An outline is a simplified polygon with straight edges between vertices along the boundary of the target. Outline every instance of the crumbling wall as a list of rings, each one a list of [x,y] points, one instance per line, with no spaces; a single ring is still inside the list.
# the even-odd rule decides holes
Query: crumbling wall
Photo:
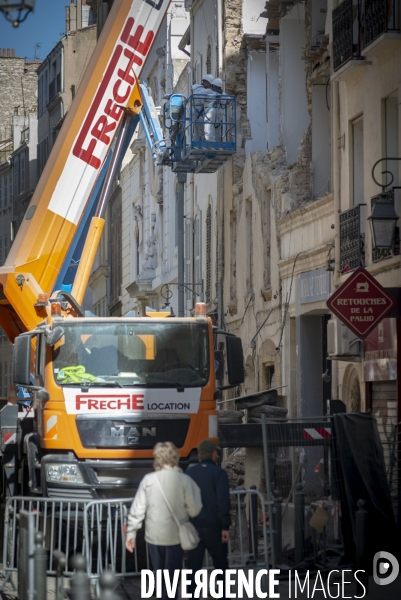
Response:
[[[227,94],[235,94],[237,101],[237,151],[233,158],[233,184],[242,180],[242,174],[245,163],[245,141],[251,139],[251,133],[249,121],[247,117],[247,52],[245,43],[242,38],[242,0],[228,0],[224,4],[224,13],[223,18],[225,26],[224,30],[225,42],[224,70],[225,74],[225,90]]]

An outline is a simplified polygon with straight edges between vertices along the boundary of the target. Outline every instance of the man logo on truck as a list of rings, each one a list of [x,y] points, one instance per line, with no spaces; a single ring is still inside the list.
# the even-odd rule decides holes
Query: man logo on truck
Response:
[[[110,437],[122,437],[127,439],[127,443],[131,446],[135,446],[139,444],[140,437],[145,437],[149,436],[156,437],[156,427],[130,427],[118,426],[116,427],[111,427],[110,432]]]

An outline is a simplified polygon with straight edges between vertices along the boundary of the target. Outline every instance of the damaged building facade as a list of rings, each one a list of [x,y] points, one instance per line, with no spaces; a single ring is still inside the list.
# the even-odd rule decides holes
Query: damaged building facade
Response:
[[[222,79],[224,92],[237,96],[237,153],[213,174],[188,174],[185,189],[184,213],[185,255],[185,315],[191,316],[196,301],[203,300],[215,324],[241,337],[244,351],[245,383],[224,393],[224,409],[236,409],[236,398],[247,396],[250,403],[261,390],[274,389],[278,397],[270,412],[298,419],[325,415],[340,407],[349,412],[372,408],[379,420],[389,417],[381,431],[383,442],[394,432],[400,393],[397,383],[396,322],[383,324],[380,336],[385,342],[357,340],[334,319],[325,302],[353,269],[364,264],[386,288],[400,285],[399,236],[387,252],[373,250],[368,223],[372,199],[379,191],[370,174],[375,159],[399,155],[399,22],[384,22],[379,38],[360,41],[343,54],[346,21],[339,19],[347,0],[338,5],[326,0],[292,2],[245,0],[189,0],[172,2],[142,74],[158,107],[169,93],[188,95],[206,72]],[[126,156],[110,203],[109,226],[99,254],[99,266],[91,278],[97,314],[143,313],[144,307],[177,311],[178,258],[177,179],[168,167],[155,168],[143,132],[140,128]],[[260,485],[262,477],[262,452],[247,448],[245,486]],[[380,367],[368,344],[383,343],[393,357]],[[248,409],[242,418],[248,422],[260,422],[260,414]],[[398,191],[393,191],[396,213],[400,214]],[[353,15],[352,1],[347,10]]]

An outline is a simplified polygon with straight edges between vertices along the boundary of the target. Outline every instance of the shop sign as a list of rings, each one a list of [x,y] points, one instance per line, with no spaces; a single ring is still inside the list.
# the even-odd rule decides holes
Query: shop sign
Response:
[[[300,274],[299,279],[299,300],[301,304],[329,299],[330,291],[330,273],[323,269],[315,270]]]
[[[360,267],[350,276],[330,298],[327,303],[328,308],[350,329],[361,339],[365,339],[369,334],[392,308],[395,304],[395,300],[368,271]]]
[[[392,381],[397,379],[397,336],[396,319],[383,319],[367,337],[364,341],[364,354],[363,367],[364,381]]]

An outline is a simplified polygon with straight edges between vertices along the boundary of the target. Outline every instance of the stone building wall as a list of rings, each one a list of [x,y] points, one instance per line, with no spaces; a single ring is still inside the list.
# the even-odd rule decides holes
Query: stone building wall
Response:
[[[25,62],[24,57],[18,57],[4,56],[0,56],[0,104],[1,108],[0,115],[0,141],[5,140],[11,137],[12,119],[14,115],[20,115],[37,110],[37,75],[36,71],[40,63],[34,62]]]

